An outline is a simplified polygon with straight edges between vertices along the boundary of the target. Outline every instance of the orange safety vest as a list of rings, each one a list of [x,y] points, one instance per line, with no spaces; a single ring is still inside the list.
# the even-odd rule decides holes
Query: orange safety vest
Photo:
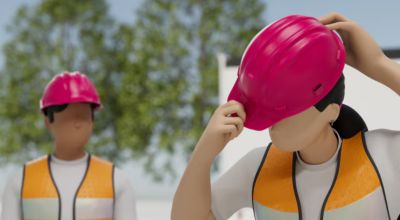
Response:
[[[44,156],[40,158],[27,163],[24,166],[23,180],[21,192],[22,220],[61,220],[61,201],[59,192],[53,178],[50,165],[51,156]],[[75,195],[73,211],[74,219],[107,220],[113,219],[114,199],[114,185],[113,181],[114,167],[111,163],[100,159],[94,156],[88,155],[88,163],[84,177]]]
[[[344,139],[339,153],[335,177],[333,182],[323,204],[321,204],[321,211],[320,220],[365,219],[366,210],[371,210],[372,206],[377,202],[375,197],[369,196],[379,191],[383,191],[383,198],[379,197],[379,201],[384,201],[386,206],[388,217],[389,211],[385,192],[380,175],[366,147],[365,143],[364,132],[359,132],[358,134],[349,139]],[[254,214],[257,220],[267,220],[271,219],[276,220],[295,220],[302,219],[301,206],[296,187],[296,162],[297,158],[295,154],[281,151],[271,143],[267,149],[254,181],[252,197]]]

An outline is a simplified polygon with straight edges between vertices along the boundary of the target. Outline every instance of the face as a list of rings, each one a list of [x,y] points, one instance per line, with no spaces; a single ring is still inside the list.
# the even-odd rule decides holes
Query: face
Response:
[[[78,103],[74,104],[69,104],[67,108],[60,112],[54,114],[54,120],[51,124],[46,116],[46,127],[50,130],[55,142],[56,146],[63,147],[84,149],[92,133],[93,126],[92,115],[92,111],[90,105],[85,103]]]
[[[330,121],[335,121],[339,114],[340,110],[340,106],[336,104],[330,104],[321,112],[313,106],[300,113],[282,120],[270,127],[269,132],[272,142],[275,146],[284,151],[292,152],[301,150],[313,143],[325,129],[329,126]]]

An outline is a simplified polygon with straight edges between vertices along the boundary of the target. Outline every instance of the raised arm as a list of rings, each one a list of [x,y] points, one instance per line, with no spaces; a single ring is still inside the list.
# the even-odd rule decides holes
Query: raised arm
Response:
[[[346,63],[357,69],[369,77],[385,85],[390,88],[400,96],[400,64],[397,63],[385,56],[382,50],[373,38],[359,25],[355,22],[338,13],[331,13],[331,14],[321,17],[320,22],[324,24],[329,28],[338,32],[343,40],[346,48]]]
[[[217,109],[211,118],[206,129],[203,133],[197,144],[179,185],[174,198],[171,216],[172,220],[211,220],[215,218],[211,210],[211,195],[210,170],[214,159],[219,154],[229,141],[236,137],[241,133],[245,119],[245,113],[242,105],[235,101],[230,101]],[[239,117],[234,117],[235,113]]]

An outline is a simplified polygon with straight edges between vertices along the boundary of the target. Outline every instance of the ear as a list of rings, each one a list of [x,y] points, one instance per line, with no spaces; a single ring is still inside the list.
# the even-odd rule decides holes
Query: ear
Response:
[[[339,104],[334,103],[330,103],[328,107],[330,112],[330,121],[336,121],[338,119],[340,112],[341,109]]]

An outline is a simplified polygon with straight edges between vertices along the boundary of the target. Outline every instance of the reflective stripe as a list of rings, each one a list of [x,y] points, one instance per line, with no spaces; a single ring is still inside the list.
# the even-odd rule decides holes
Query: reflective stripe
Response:
[[[298,214],[296,213],[292,213],[276,210],[266,207],[255,201],[254,202],[254,208],[256,220],[298,220]]]
[[[105,219],[110,218],[111,220],[113,213],[113,200],[111,199],[82,199],[80,198],[76,200],[76,214],[78,217],[78,219]]]
[[[47,199],[43,198],[44,199],[23,199],[22,206],[24,207],[22,207],[24,214],[24,219],[41,220],[53,220],[58,219],[58,199],[56,198],[51,198]]]

